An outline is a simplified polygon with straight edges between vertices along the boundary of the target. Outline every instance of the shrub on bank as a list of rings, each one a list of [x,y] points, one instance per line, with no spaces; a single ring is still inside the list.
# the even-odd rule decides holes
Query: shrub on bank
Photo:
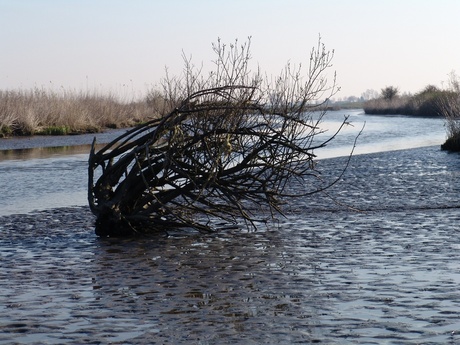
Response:
[[[15,135],[31,135],[36,134],[53,135],[79,133],[96,132],[106,128],[117,128],[133,126],[159,116],[159,110],[152,103],[145,100],[124,102],[112,95],[104,95],[96,93],[80,92],[63,92],[59,93],[37,88],[30,90],[16,90],[0,91],[0,137]]]
[[[441,105],[440,103],[442,113],[446,121],[447,139],[445,143],[440,147],[444,150],[455,151],[460,151],[460,89],[458,92],[454,92],[448,97],[442,100]]]
[[[460,78],[453,70],[449,75],[447,86],[448,95],[440,99],[439,104],[442,116],[446,119],[447,141],[442,145],[440,149],[460,152]]]

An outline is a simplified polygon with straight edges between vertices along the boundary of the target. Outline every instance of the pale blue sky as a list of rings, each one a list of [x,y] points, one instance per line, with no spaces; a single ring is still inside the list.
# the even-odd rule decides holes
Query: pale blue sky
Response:
[[[133,91],[140,94],[164,77],[164,67],[168,66],[171,74],[178,73],[182,67],[182,51],[193,56],[194,62],[208,64],[213,58],[211,44],[219,37],[225,42],[232,43],[237,37],[241,42],[251,35],[253,61],[270,74],[277,74],[288,60],[295,63],[306,61],[311,48],[316,45],[319,33],[328,48],[335,50],[334,67],[342,90],[337,97],[358,96],[367,89],[377,90],[390,85],[399,87],[402,92],[416,92],[429,84],[440,86],[452,69],[460,73],[460,0],[452,0],[221,0],[0,0],[0,89],[30,88],[37,86],[82,90],[88,88],[129,94]]]

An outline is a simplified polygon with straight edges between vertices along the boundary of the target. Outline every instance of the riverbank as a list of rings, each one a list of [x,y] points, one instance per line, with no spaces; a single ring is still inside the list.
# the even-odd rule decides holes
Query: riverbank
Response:
[[[19,343],[26,344],[76,342],[81,343],[172,343],[176,344],[197,343],[215,344],[302,343],[352,344],[409,343],[440,344],[460,342],[460,316],[460,263],[458,225],[460,218],[460,155],[441,152],[438,146],[369,154],[353,157],[342,181],[325,194],[294,200],[285,219],[258,231],[228,230],[209,235],[183,234],[133,239],[101,239],[94,236],[93,218],[87,207],[66,208],[0,217],[0,240],[2,263],[0,270],[0,323],[2,327],[0,343]],[[338,172],[344,163],[344,157],[324,160],[319,163],[323,171]]]
[[[110,129],[97,133],[91,133],[75,135],[69,135],[29,136],[24,136],[5,138],[0,138],[0,154],[2,150],[18,150],[38,148],[59,147],[79,146],[84,145],[90,145],[95,137],[98,144],[103,144],[108,143],[129,129]]]

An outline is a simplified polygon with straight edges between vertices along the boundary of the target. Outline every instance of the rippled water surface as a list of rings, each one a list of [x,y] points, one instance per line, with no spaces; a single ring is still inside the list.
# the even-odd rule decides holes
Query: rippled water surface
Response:
[[[60,344],[64,343],[115,344],[453,344],[460,343],[460,238],[458,232],[460,217],[460,156],[440,151],[437,145],[424,148],[359,155],[354,157],[340,182],[324,194],[299,199],[286,206],[286,217],[257,231],[241,229],[223,230],[211,235],[199,235],[195,233],[172,233],[134,239],[101,239],[94,235],[93,218],[86,206],[61,208],[26,214],[10,214],[0,217],[0,344]],[[75,170],[84,165],[84,154],[66,157],[54,156],[42,158],[41,164],[22,159],[6,160],[1,163],[3,175],[9,163],[12,170],[28,170],[31,176],[47,175],[54,165],[57,171]],[[346,162],[346,156],[320,161],[326,180],[337,175]],[[40,185],[39,180],[30,180],[30,189]]]

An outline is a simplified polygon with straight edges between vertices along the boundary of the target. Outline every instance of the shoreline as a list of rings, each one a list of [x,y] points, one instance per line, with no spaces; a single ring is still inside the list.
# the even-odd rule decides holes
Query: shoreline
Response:
[[[131,127],[127,128],[119,129],[109,129],[102,132],[70,135],[51,135],[43,136],[39,135],[18,137],[0,138],[0,151],[5,150],[16,150],[40,148],[74,146],[91,145],[95,137],[97,144],[106,144],[108,143],[123,133],[131,129]]]

